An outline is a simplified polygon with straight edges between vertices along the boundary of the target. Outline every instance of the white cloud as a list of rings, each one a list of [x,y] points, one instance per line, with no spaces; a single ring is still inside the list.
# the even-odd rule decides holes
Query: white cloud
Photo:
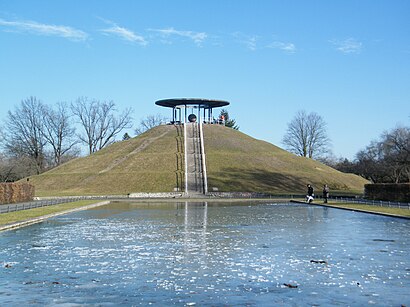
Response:
[[[52,36],[56,36],[66,38],[75,41],[85,41],[88,37],[87,33],[73,28],[68,26],[63,26],[44,24],[32,21],[8,21],[0,18],[0,26],[6,27],[7,29],[12,30],[19,32],[26,32],[35,34],[39,35]]]
[[[292,43],[288,43],[277,41],[275,41],[268,45],[269,48],[279,49],[288,53],[292,53],[296,52],[296,46]]]
[[[362,43],[353,38],[347,38],[349,39],[341,40],[331,40],[330,43],[331,43],[335,46],[337,50],[345,54],[360,53],[362,49]]]
[[[188,38],[190,39],[199,46],[204,42],[208,35],[204,32],[200,32],[188,31],[177,30],[171,27],[172,28],[158,29],[149,29],[149,31],[157,32],[158,33],[162,36],[167,37],[174,36],[178,36]]]
[[[135,43],[137,43],[144,46],[148,44],[146,40],[143,36],[139,35],[128,29],[121,27],[114,23],[110,21],[105,21],[105,22],[110,24],[113,25],[109,28],[100,30],[101,32],[117,36],[124,40]]]
[[[243,34],[239,32],[234,32],[233,35],[237,41],[238,42],[246,46],[248,50],[254,51],[257,49],[257,45],[258,37],[256,36],[251,36]]]
[[[248,38],[249,39],[243,41],[243,42],[247,47],[249,49],[253,51],[257,49],[257,37],[252,37]]]

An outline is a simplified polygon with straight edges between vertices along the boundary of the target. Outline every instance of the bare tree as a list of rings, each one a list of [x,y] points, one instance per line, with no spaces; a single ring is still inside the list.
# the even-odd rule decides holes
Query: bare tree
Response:
[[[382,182],[386,182],[387,174],[386,164],[381,162],[379,159],[380,153],[380,148],[376,142],[372,141],[370,145],[364,150],[360,150],[356,155],[355,168],[355,173],[375,183]]]
[[[410,127],[400,127],[400,126],[388,132],[384,132],[381,137],[381,140],[377,144],[379,151],[379,161],[385,163],[387,170],[392,182],[396,183],[401,182],[410,182]]]
[[[42,133],[44,126],[44,107],[43,103],[34,97],[30,97],[30,98],[23,100],[19,106],[15,107],[14,112],[9,111],[4,133],[4,146],[6,150],[11,156],[18,157],[26,156],[30,158],[35,162],[37,175],[45,169],[45,148],[47,141]]]
[[[117,135],[124,129],[131,128],[131,116],[132,110],[129,108],[122,113],[118,115],[113,101],[107,101],[101,102],[97,100],[90,100],[84,97],[83,96],[70,105],[73,113],[78,119],[84,129],[85,135],[83,134],[79,135],[80,140],[87,145],[90,154],[99,150],[114,142]]]
[[[372,141],[364,150],[360,150],[356,155],[356,159],[352,162],[340,163],[335,167],[342,171],[346,171],[346,165],[348,171],[359,175],[375,183],[399,183],[410,182],[410,127],[398,127],[382,134],[379,140]]]
[[[62,163],[65,155],[73,157],[75,150],[75,145],[79,143],[79,141],[75,136],[75,129],[72,124],[69,106],[64,102],[58,102],[55,110],[50,107],[45,107],[44,125],[43,134],[48,143],[52,147],[53,155],[54,165],[58,166]]]
[[[14,164],[10,163],[11,162],[4,154],[0,153],[0,181],[5,182],[10,182],[15,180],[14,172],[15,166]]]
[[[326,128],[326,124],[322,117],[315,112],[308,114],[304,111],[299,111],[293,119],[288,125],[286,133],[283,138],[282,142],[288,150],[296,154],[304,157],[315,158],[319,157],[329,151],[330,141],[327,135]]]
[[[0,154],[0,181],[5,182],[13,182],[29,176],[37,173],[37,168],[35,164],[34,160],[27,156],[13,157],[15,156],[7,156],[4,154]]]
[[[166,122],[166,118],[164,117],[160,114],[155,114],[157,115],[149,115],[142,119],[141,120],[139,125],[135,130],[135,134],[138,135],[139,135],[153,128]]]

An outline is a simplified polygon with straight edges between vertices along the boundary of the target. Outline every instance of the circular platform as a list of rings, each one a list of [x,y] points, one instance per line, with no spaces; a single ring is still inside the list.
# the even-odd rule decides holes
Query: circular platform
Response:
[[[196,98],[175,98],[173,99],[165,99],[156,101],[155,104],[160,106],[172,108],[175,108],[179,106],[200,106],[200,108],[208,109],[226,106],[230,104],[229,102],[221,100],[202,99]]]

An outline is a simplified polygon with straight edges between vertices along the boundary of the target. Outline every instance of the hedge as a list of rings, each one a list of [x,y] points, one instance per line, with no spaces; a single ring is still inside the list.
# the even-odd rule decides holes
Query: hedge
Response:
[[[34,192],[35,190],[33,185],[28,183],[0,183],[0,204],[15,203],[29,201],[33,200],[34,196]]]
[[[410,202],[410,183],[401,183],[397,184],[387,183],[382,183],[378,184],[365,184],[365,198],[376,200],[396,201],[401,202]]]

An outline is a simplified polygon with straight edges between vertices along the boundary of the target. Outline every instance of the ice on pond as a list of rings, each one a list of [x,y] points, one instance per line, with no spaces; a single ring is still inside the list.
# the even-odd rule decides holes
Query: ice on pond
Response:
[[[410,221],[319,207],[289,204],[246,204],[184,203],[153,204],[113,203],[106,206],[51,219],[45,222],[16,230],[0,233],[0,262],[4,264],[0,271],[0,305],[53,305],[57,304],[126,305],[170,304],[194,306],[286,304],[319,305],[361,305],[366,304],[387,305],[409,305],[410,267]]]

